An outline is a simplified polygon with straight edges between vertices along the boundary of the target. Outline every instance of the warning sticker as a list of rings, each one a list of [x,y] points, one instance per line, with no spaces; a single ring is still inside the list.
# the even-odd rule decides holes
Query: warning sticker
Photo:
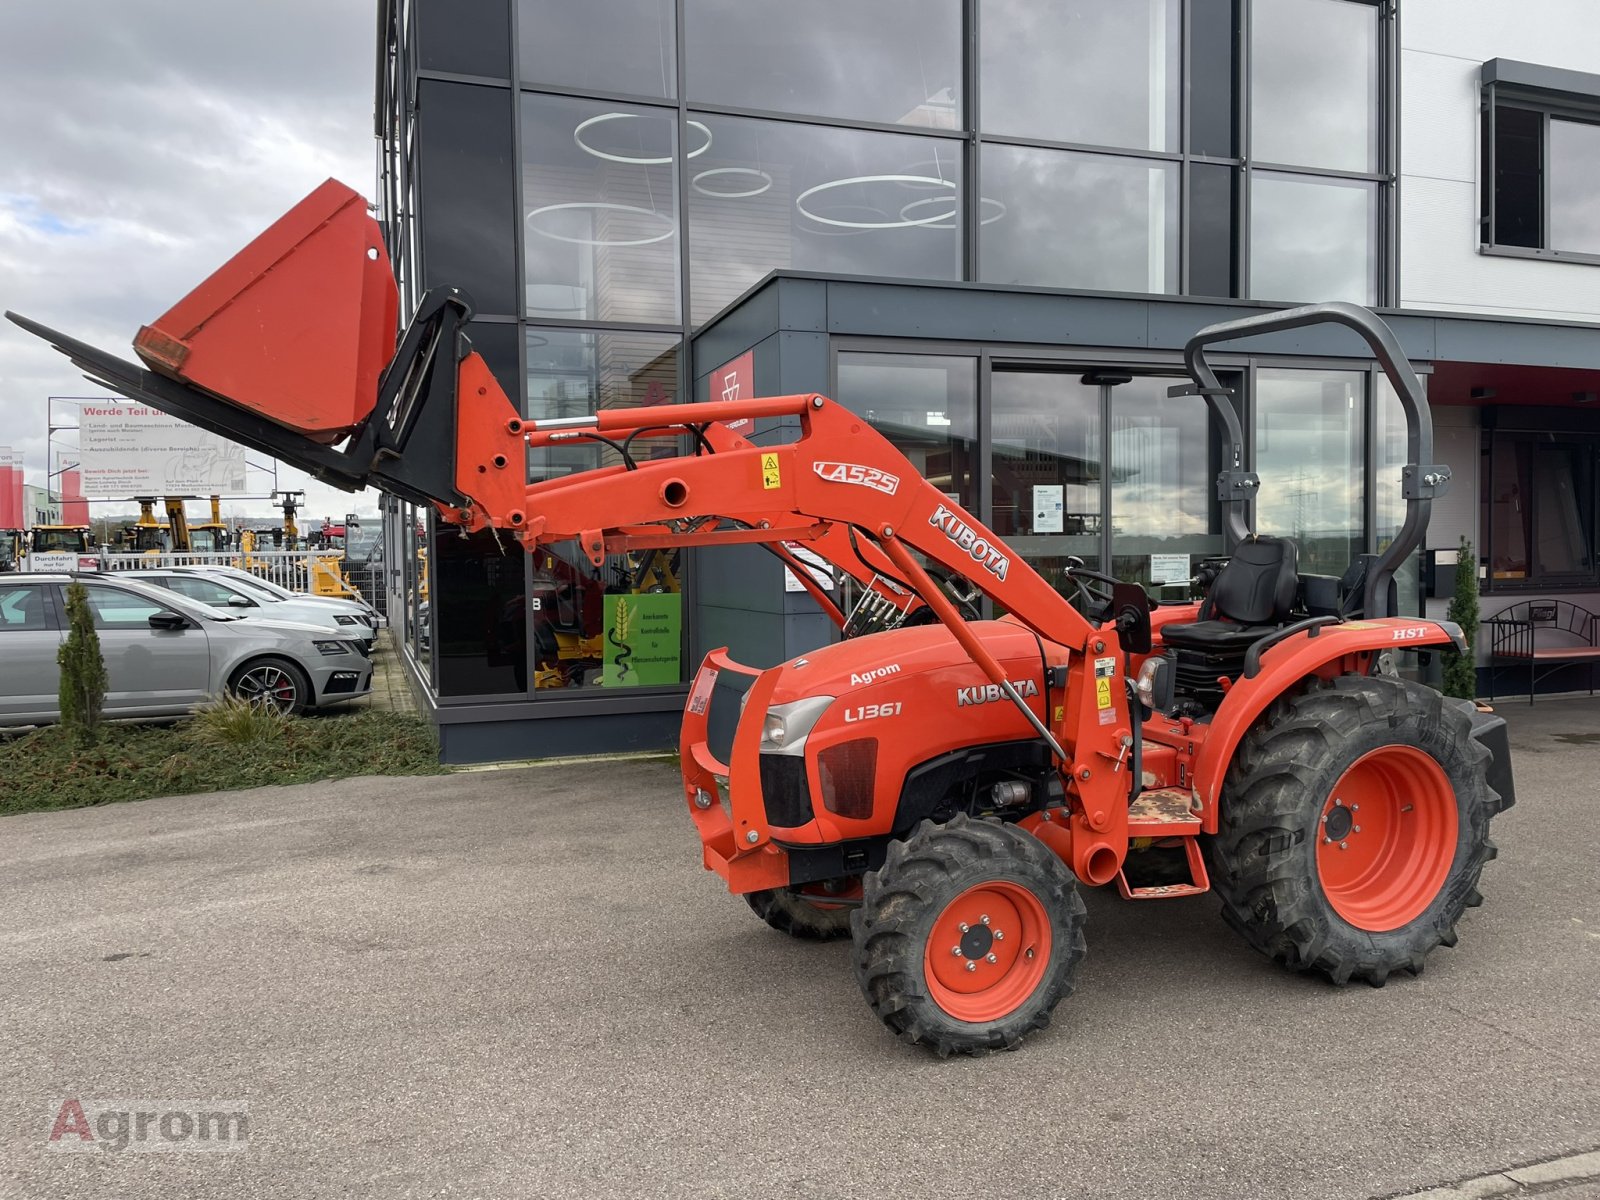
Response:
[[[1117,660],[1114,656],[1094,659],[1094,670],[1099,724],[1106,725],[1113,724],[1117,718],[1113,703],[1112,685],[1116,674]]]
[[[778,453],[763,453],[762,458],[762,485],[764,490],[772,490],[781,487],[781,478]]]

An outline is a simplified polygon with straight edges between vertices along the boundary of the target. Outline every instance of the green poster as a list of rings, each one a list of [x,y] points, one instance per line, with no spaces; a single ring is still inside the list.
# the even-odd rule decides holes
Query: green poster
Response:
[[[604,597],[604,658],[602,685],[609,687],[675,684],[682,682],[681,595],[666,593],[608,595]]]

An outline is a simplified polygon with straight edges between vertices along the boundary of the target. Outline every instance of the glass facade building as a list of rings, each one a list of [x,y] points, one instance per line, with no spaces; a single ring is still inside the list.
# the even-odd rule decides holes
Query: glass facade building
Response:
[[[1181,343],[1199,326],[1265,306],[1334,299],[1384,306],[1397,300],[1397,16],[1394,5],[1355,0],[899,0],[786,4],[772,0],[386,0],[377,97],[384,215],[406,309],[430,286],[456,285],[475,303],[471,337],[515,403],[534,419],[750,390],[825,391],[862,413],[928,477],[983,518],[1048,577],[1071,556],[1180,595],[1188,564],[1224,551],[1214,485],[1220,451],[1202,405],[1165,394],[1182,376]],[[394,575],[406,597],[398,625],[441,724],[511,730],[528,753],[670,744],[685,681],[706,649],[727,643],[751,662],[774,663],[830,636],[774,562],[756,551],[615,558],[598,569],[560,547],[529,554],[507,539],[459,536],[421,512],[391,504]],[[1307,335],[1221,358],[1237,391],[1263,485],[1257,527],[1300,540],[1303,570],[1335,574],[1394,531],[1399,506],[1374,473],[1406,460],[1380,372],[1345,340]],[[650,669],[622,679],[603,662],[608,621],[644,596],[657,640]],[[613,451],[592,444],[533,452],[532,480],[617,461]],[[459,757],[487,756],[494,732],[458,733]],[[634,451],[676,453],[667,440]]]

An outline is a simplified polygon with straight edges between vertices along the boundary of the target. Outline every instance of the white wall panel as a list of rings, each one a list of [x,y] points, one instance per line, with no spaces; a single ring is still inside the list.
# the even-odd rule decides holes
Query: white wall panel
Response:
[[[1479,61],[1500,57],[1593,73],[1600,55],[1600,4],[1589,0],[1404,0],[1401,13],[1401,39],[1403,47]]]
[[[1426,547],[1432,549],[1453,548],[1464,535],[1476,545],[1480,542],[1477,530],[1480,462],[1478,409],[1450,406],[1434,408],[1435,460],[1451,467],[1452,477],[1447,494],[1432,505]]]
[[[1554,320],[1600,321],[1600,265],[1480,255],[1477,250],[1478,193],[1476,183],[1406,175],[1401,194],[1401,265],[1402,307],[1474,312],[1491,312]]]
[[[1409,49],[1402,54],[1402,168],[1404,174],[1471,182],[1475,179],[1478,150],[1479,62]]]
[[[1600,265],[1511,258],[1479,254],[1479,156],[1478,71],[1482,62],[1498,57],[1587,72],[1600,72],[1600,0],[1526,0],[1512,5],[1500,0],[1406,0],[1401,17],[1401,307],[1494,313],[1552,320],[1600,321]]]

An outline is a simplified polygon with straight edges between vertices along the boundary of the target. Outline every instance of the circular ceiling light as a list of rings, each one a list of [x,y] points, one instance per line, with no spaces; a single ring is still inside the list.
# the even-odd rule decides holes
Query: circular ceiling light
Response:
[[[608,122],[632,120],[665,120],[658,117],[648,117],[643,114],[624,112],[611,112],[596,115],[579,123],[573,131],[573,138],[576,145],[585,152],[593,156],[607,161],[631,165],[666,165],[673,161],[672,156],[633,156],[617,154],[599,149],[585,142],[583,138],[584,131]],[[711,147],[712,135],[708,127],[700,121],[690,120],[686,123],[704,137],[703,143],[686,154],[685,158],[692,159],[704,153]]]
[[[675,235],[676,227],[672,217],[641,206],[598,201],[549,204],[529,211],[524,218],[528,226],[535,234],[554,240],[571,244],[598,247],[624,247],[648,245],[663,241]],[[535,219],[546,213],[575,210],[595,211],[602,210],[625,212],[666,224],[665,231],[649,236],[631,239],[600,239],[565,235],[537,226]]]
[[[727,199],[749,198],[761,195],[771,189],[773,181],[771,175],[764,171],[755,168],[734,166],[705,169],[691,178],[691,186],[695,191],[708,198]],[[758,181],[756,186],[743,190],[726,191],[703,186],[702,181],[715,177],[721,178],[729,176],[752,179]]]
[[[983,196],[980,200],[980,210],[985,206],[989,207],[990,215],[981,216],[980,225],[990,225],[1003,218],[1008,210],[1004,202]],[[899,214],[902,220],[909,220],[908,214],[926,206],[947,204],[947,197],[937,196],[911,201],[900,209]],[[944,223],[937,223],[926,221],[917,221],[921,226],[936,229],[953,229],[957,227],[954,219],[957,209],[951,208],[939,213],[936,220]]]
[[[840,203],[813,207],[813,211],[836,217],[835,224],[841,227],[833,228],[822,226],[807,227],[803,230],[808,237],[824,237],[837,238],[861,236],[875,229],[884,228],[887,222],[891,227],[895,224],[887,211],[870,205]],[[850,213],[854,219],[848,221],[836,220]],[[874,220],[859,220],[863,216]]]
[[[949,219],[951,213],[947,211],[937,212],[921,218],[890,218],[876,222],[857,222],[824,216],[806,208],[805,202],[808,198],[840,188],[871,183],[894,183],[935,186],[949,189],[953,194],[957,184],[931,176],[892,174],[878,174],[849,177],[828,181],[805,190],[796,197],[795,205],[801,214],[820,224],[850,229],[865,230],[907,228],[932,224]],[[931,196],[927,200],[939,199]]]

